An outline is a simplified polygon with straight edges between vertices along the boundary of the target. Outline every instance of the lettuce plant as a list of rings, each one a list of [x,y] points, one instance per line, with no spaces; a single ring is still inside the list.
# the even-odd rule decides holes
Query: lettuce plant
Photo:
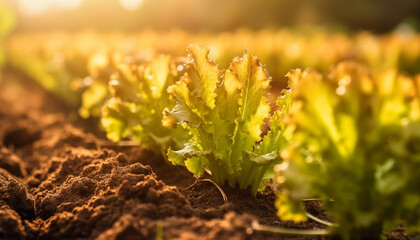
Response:
[[[115,65],[111,62],[110,58],[110,54],[104,50],[99,51],[95,52],[90,56],[87,59],[86,69],[88,73],[88,76],[79,77],[74,79],[71,84],[73,90],[82,92],[81,97],[81,105],[78,111],[79,114],[82,118],[97,117],[101,115],[101,109],[106,101],[110,96],[108,89],[108,82],[111,76],[115,71]]]
[[[113,141],[119,141],[126,138],[138,141],[144,146],[156,152],[166,151],[168,147],[178,149],[182,147],[188,136],[187,132],[183,128],[169,129],[162,126],[163,110],[174,105],[166,92],[167,87],[174,84],[179,74],[176,61],[165,55],[161,55],[154,58],[147,64],[136,65],[134,64],[119,64],[117,67],[118,73],[113,75],[109,83],[109,87],[112,97],[107,101],[102,109],[101,124],[105,130],[109,139]]]
[[[235,58],[228,69],[221,71],[216,63],[208,59],[209,50],[198,45],[190,45],[188,49],[191,61],[186,64],[186,73],[176,84],[168,88],[168,92],[177,104],[172,108],[167,108],[164,112],[163,125],[170,128],[180,125],[189,131],[189,140],[182,149],[174,151],[171,147],[168,151],[168,158],[174,165],[185,165],[189,171],[200,176],[206,169],[210,170],[214,181],[220,185],[224,185],[227,181],[230,186],[245,189],[249,188],[254,195],[265,187],[265,183],[273,176],[273,166],[281,161],[279,154],[280,150],[288,143],[284,130],[283,117],[287,110],[288,97],[279,97],[275,104],[270,105],[267,100],[271,78],[258,59],[246,52],[242,58]],[[264,124],[264,120],[268,120],[271,127],[264,137],[261,128]]]
[[[285,158],[285,162],[275,167],[276,175],[275,179],[280,189],[276,203],[279,216],[284,220],[304,220],[305,216],[300,206],[302,199],[315,197],[322,200],[328,213],[337,221],[339,227],[333,230],[345,239],[380,239],[381,231],[391,229],[401,223],[406,224],[408,230],[420,231],[420,186],[418,182],[420,175],[420,117],[419,78],[415,79],[398,74],[396,70],[392,69],[374,73],[353,62],[340,63],[327,77],[314,72],[303,72],[295,70],[289,73],[293,104],[292,112],[289,118],[291,128],[295,129],[293,142],[282,154]]]

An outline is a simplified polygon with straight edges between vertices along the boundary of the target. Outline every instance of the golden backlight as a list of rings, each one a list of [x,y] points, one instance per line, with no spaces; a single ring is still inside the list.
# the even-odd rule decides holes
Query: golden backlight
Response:
[[[137,9],[141,6],[144,1],[145,0],[119,0],[122,7],[127,10],[130,11],[136,10]]]
[[[26,15],[38,15],[42,14],[47,11],[54,10],[70,10],[74,9],[78,7],[82,4],[84,0],[18,0],[18,6],[21,12]],[[119,0],[120,5],[127,11],[132,11],[138,9],[142,4],[145,0]]]
[[[18,5],[23,14],[34,15],[42,14],[44,12],[55,8],[56,9],[73,9],[78,7],[83,1],[84,0],[18,0]]]

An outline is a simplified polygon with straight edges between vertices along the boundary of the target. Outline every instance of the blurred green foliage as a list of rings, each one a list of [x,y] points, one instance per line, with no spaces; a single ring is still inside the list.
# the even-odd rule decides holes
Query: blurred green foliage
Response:
[[[3,48],[3,42],[7,35],[11,32],[14,27],[16,23],[16,20],[15,15],[13,11],[9,6],[4,3],[0,3],[0,68],[4,65],[6,60]],[[0,74],[0,81],[1,79],[1,72]]]
[[[180,149],[188,138],[188,132],[181,128],[167,129],[162,124],[163,112],[166,107],[173,107],[174,105],[166,91],[168,87],[176,82],[179,78],[180,73],[177,68],[179,62],[167,55],[159,55],[147,62],[136,64],[130,63],[126,63],[120,58],[115,64],[117,72],[111,76],[109,83],[110,97],[102,108],[101,119],[101,124],[107,134],[108,139],[117,142],[121,140],[129,139],[140,142],[145,148],[164,154],[169,147],[176,149]],[[81,109],[84,110],[89,102],[95,101],[97,97],[102,98],[107,95],[107,89],[93,84],[85,94],[87,98]],[[101,99],[101,105],[106,99]],[[97,81],[95,84],[104,84]],[[85,110],[89,112],[90,108]]]
[[[288,150],[283,153],[286,159],[285,163],[276,167],[277,176],[276,180],[282,190],[276,203],[280,217],[284,220],[303,220],[305,216],[299,207],[303,198],[321,198],[327,211],[337,222],[340,226],[334,231],[345,239],[379,239],[383,229],[390,230],[402,223],[406,224],[409,231],[420,231],[420,186],[418,182],[420,171],[420,78],[403,76],[395,69],[390,69],[372,72],[362,65],[352,62],[344,62],[339,64],[327,75],[296,70],[289,73],[292,91],[294,112],[290,117],[288,126],[294,129],[294,141]]]

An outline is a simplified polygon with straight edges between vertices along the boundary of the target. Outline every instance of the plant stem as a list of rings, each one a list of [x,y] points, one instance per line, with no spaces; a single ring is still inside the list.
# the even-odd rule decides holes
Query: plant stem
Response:
[[[228,200],[227,196],[223,190],[217,183],[210,179],[201,179],[197,181],[200,182],[209,182],[211,183],[218,189],[222,196],[224,203],[225,205],[228,201]]]
[[[223,180],[221,179],[220,178],[220,174],[221,174],[217,161],[216,161],[214,156],[210,155],[208,158],[209,164],[209,168],[213,179],[216,183],[221,184],[225,184],[221,182]]]
[[[271,226],[264,225],[260,225],[257,221],[253,221],[252,224],[252,229],[256,231],[270,233],[274,234],[289,235],[313,236],[325,236],[330,235],[330,231],[326,229],[307,230],[295,229],[290,229]]]
[[[226,194],[223,190],[217,183],[210,179],[198,179],[191,185],[183,189],[183,190],[187,190],[192,188],[199,183],[206,182],[208,182],[212,184],[218,189],[222,196],[225,205],[228,201],[228,199]]]
[[[332,227],[336,227],[340,226],[338,224],[329,222],[321,219],[309,213],[306,213],[306,216],[314,221],[327,226]]]
[[[252,194],[255,196],[257,194],[258,188],[260,184],[265,172],[269,166],[265,166],[261,167],[256,166],[256,167],[259,171],[257,173],[253,173],[256,175],[256,179],[255,177],[254,180],[252,187]]]
[[[238,173],[243,177],[240,178],[239,187],[242,189],[246,189],[247,187],[248,181],[252,176],[251,174],[252,170],[250,162],[248,159],[244,159],[242,166],[242,173]],[[236,186],[231,186],[234,187]]]

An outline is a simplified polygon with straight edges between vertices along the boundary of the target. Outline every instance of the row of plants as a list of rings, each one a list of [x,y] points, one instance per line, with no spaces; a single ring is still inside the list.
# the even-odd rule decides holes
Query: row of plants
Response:
[[[110,95],[105,94],[109,77],[119,63],[136,64],[148,62],[159,54],[167,54],[173,56],[183,56],[185,48],[190,42],[198,42],[211,49],[210,57],[216,60],[222,68],[228,68],[231,60],[246,48],[264,60],[273,77],[273,86],[281,89],[287,85],[287,80],[283,75],[291,69],[298,68],[311,68],[326,74],[332,65],[345,60],[354,60],[365,64],[374,69],[393,67],[410,74],[416,74],[420,72],[418,67],[420,63],[420,35],[406,30],[402,30],[379,36],[366,32],[362,32],[354,34],[335,33],[319,28],[313,30],[304,29],[286,30],[263,30],[255,32],[244,29],[219,34],[201,33],[194,34],[178,30],[166,32],[146,31],[136,34],[120,34],[116,33],[100,34],[90,32],[72,33],[42,33],[16,34],[8,40],[6,49],[10,64],[37,81],[47,89],[74,106],[81,106],[79,113],[82,117],[99,116],[102,105]]]
[[[404,223],[409,231],[420,231],[420,190],[416,180],[420,173],[420,76],[412,77],[403,75],[393,68],[384,70],[373,71],[359,63],[349,61],[340,63],[327,74],[310,71],[293,70],[288,73],[289,85],[274,97],[269,94],[271,78],[259,59],[246,52],[241,58],[235,58],[227,69],[220,69],[216,62],[208,59],[209,49],[196,45],[191,45],[182,68],[178,67],[181,60],[162,55],[145,64],[119,64],[117,73],[111,76],[109,86],[111,96],[102,111],[101,122],[110,139],[116,141],[127,138],[140,141],[143,145],[157,152],[167,151],[167,160],[176,165],[182,165],[197,176],[209,171],[215,183],[249,190],[254,195],[265,188],[268,181],[272,178],[278,189],[276,205],[281,220],[305,221],[308,216],[302,207],[304,199],[315,199],[323,202],[327,212],[337,221],[330,226],[331,234],[337,234],[346,239],[379,239],[384,229],[389,230]]]
[[[100,123],[110,140],[117,141],[128,139],[138,141],[145,147],[164,155],[175,165],[183,165],[198,177],[207,171],[217,184],[248,189],[253,196],[266,187],[266,183],[272,179],[276,187],[278,216],[283,220],[304,221],[307,217],[301,202],[312,198],[323,202],[327,211],[335,220],[334,224],[329,223],[331,233],[339,235],[345,239],[379,239],[383,231],[405,223],[408,231],[420,231],[420,190],[416,180],[420,173],[420,76],[405,76],[398,63],[380,62],[388,58],[379,58],[377,66],[368,60],[336,62],[317,62],[322,66],[316,71],[291,70],[287,75],[288,87],[282,88],[273,81],[259,59],[247,52],[227,64],[222,60],[220,66],[211,59],[211,51],[199,45],[189,45],[187,57],[175,57],[154,52],[135,51],[133,45],[115,44],[118,36],[103,45],[94,43],[96,38],[87,34],[85,41],[80,42],[80,49],[72,48],[78,44],[63,47],[68,40],[64,39],[56,47],[41,38],[39,44],[52,49],[45,51],[41,48],[32,57],[40,61],[39,72],[52,74],[44,69],[51,57],[61,56],[62,63],[48,81],[60,82],[61,76],[68,76],[66,84],[75,89],[87,89],[81,95],[73,94],[63,85],[68,95],[84,100],[80,112],[84,117],[100,114]],[[415,51],[402,51],[404,44],[390,45],[402,47],[397,52],[394,47],[389,56],[395,60],[415,56]],[[31,68],[30,61],[22,62],[10,53],[13,64],[24,69]],[[386,56],[387,51],[380,49],[380,55]],[[418,58],[412,57],[410,63],[415,64]],[[279,55],[278,60],[288,62]],[[409,39],[418,37],[410,34]]]
[[[246,52],[242,58],[235,58],[229,68],[221,71],[215,62],[208,59],[209,49],[196,45],[192,45],[188,48],[189,54],[181,69],[178,64],[181,60],[172,58],[167,55],[161,55],[146,64],[121,64],[117,66],[118,72],[111,76],[109,83],[111,97],[102,108],[101,123],[109,139],[116,141],[123,139],[138,140],[146,147],[158,153],[163,152],[173,164],[186,166],[186,168],[199,177],[208,168],[217,184],[224,185],[227,181],[231,187],[250,188],[253,195],[265,187],[265,183],[273,177],[273,166],[281,162],[279,152],[288,142],[282,121],[286,102],[280,96],[273,105],[268,102],[271,78],[257,58]],[[270,130],[263,133],[262,127],[269,125]],[[270,124],[263,121],[269,118]]]

